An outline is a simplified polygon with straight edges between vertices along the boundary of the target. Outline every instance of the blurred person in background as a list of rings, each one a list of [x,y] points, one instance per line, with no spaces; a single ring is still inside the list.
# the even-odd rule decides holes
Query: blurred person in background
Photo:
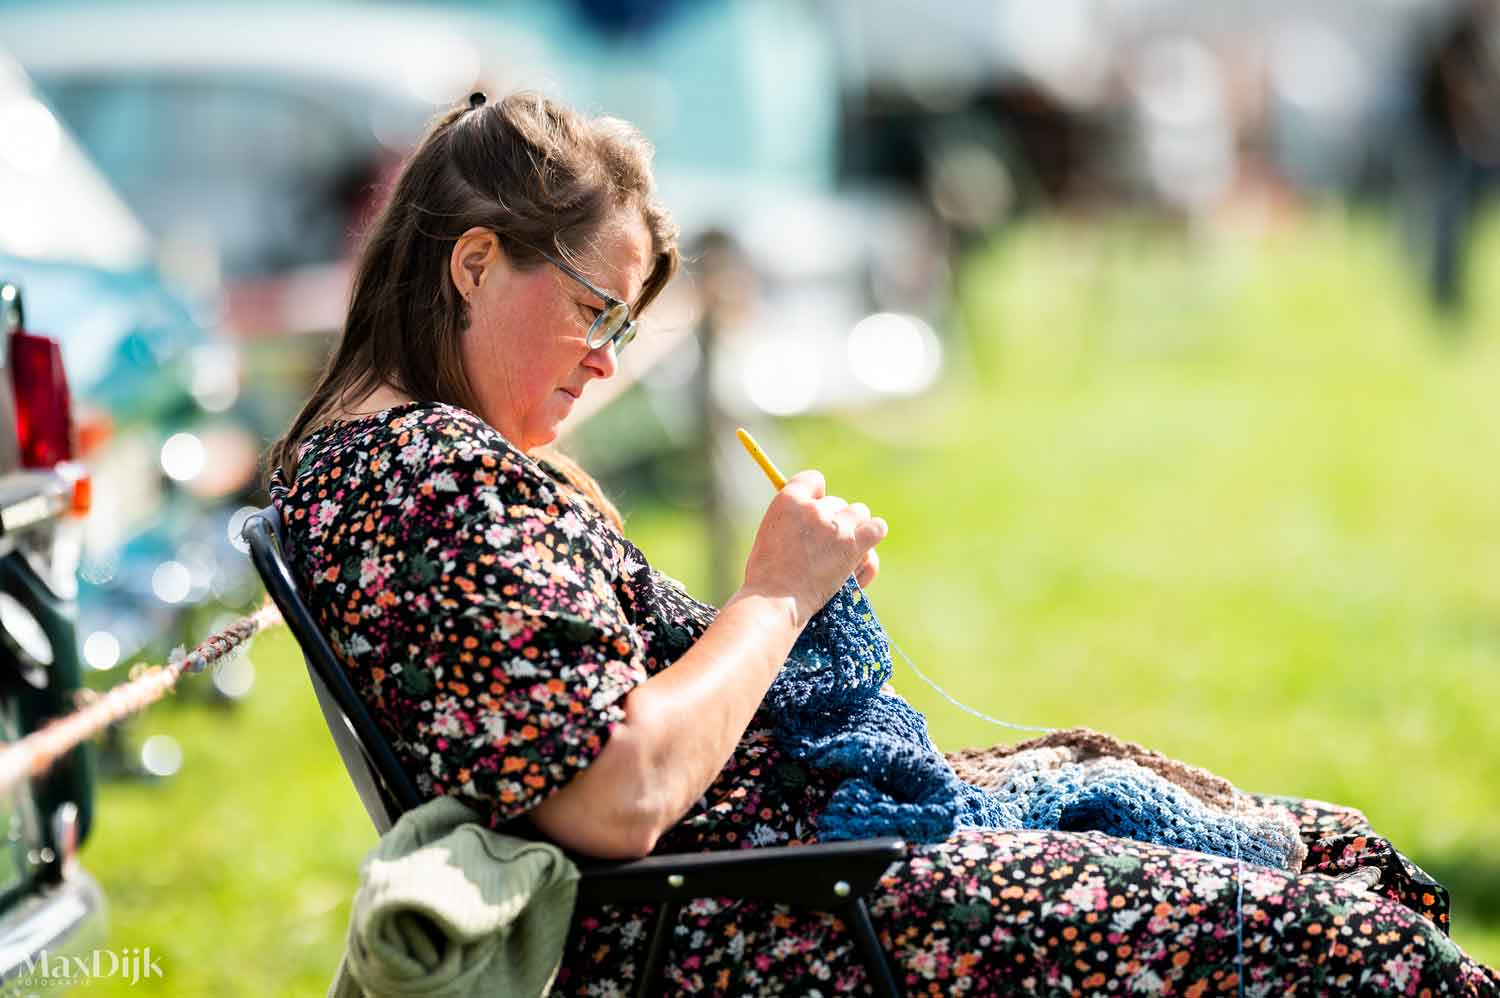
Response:
[[[803,627],[852,572],[865,585],[874,579],[886,524],[862,504],[827,495],[819,472],[796,474],[765,511],[738,591],[719,609],[692,598],[623,536],[620,518],[586,473],[545,449],[587,385],[611,377],[639,318],[679,267],[675,227],[653,193],[649,144],[623,120],[590,118],[530,93],[490,103],[479,94],[440,117],[407,164],[363,248],[341,342],[307,404],[272,453],[272,496],[287,525],[289,557],[313,609],[397,755],[424,795],[460,797],[494,829],[548,839],[578,854],[606,857],[808,843],[836,785],[834,775],[796,763],[780,749],[758,708]],[[870,906],[883,943],[909,988],[941,979],[971,995],[1044,991],[1059,966],[1092,991],[1160,990],[1171,982],[1226,991],[1236,979],[1236,865],[1231,859],[1088,833],[963,828],[945,841],[916,847],[886,874]],[[1294,812],[1312,854],[1301,875],[1247,866],[1244,954],[1258,993],[1292,991],[1314,971],[1354,983],[1397,966],[1416,994],[1496,995],[1495,976],[1463,954],[1434,922],[1434,884],[1347,809],[1277,799]],[[849,932],[829,914],[705,899],[684,910],[684,930],[705,941],[669,957],[668,977],[703,995],[801,994],[857,989],[863,973]],[[556,994],[628,993],[639,973],[649,908],[575,909]],[[1325,877],[1354,841],[1381,885],[1378,893]],[[1350,925],[1330,946],[1322,931]]]
[[[1419,85],[1419,110],[1433,161],[1431,168],[1432,208],[1431,291],[1435,305],[1444,312],[1455,313],[1464,307],[1465,256],[1475,219],[1500,167],[1500,3],[1495,0],[1469,0],[1459,8],[1424,57]]]

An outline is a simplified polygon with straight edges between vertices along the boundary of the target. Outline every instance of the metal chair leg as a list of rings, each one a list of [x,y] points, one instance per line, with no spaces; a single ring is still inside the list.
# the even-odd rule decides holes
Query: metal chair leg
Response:
[[[637,998],[649,998],[660,993],[659,984],[671,936],[679,913],[682,907],[682,901],[664,901],[657,913],[648,945],[646,958],[642,966],[636,994]]]
[[[879,998],[900,998],[901,993],[874,926],[867,907],[862,898],[857,898],[845,907],[846,912],[864,961],[872,991]]]

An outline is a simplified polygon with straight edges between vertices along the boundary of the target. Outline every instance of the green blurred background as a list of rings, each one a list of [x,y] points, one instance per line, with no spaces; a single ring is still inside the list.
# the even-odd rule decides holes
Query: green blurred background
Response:
[[[1475,252],[1473,309],[1466,331],[1437,329],[1381,222],[1331,208],[1280,230],[1187,233],[1149,221],[1030,223],[973,250],[961,262],[959,304],[965,334],[939,392],[893,405],[792,420],[783,465],[821,467],[836,492],[866,501],[893,525],[872,599],[891,634],[923,669],[968,704],[1010,720],[1047,726],[1090,725],[1209,768],[1246,789],[1302,795],[1353,805],[1455,894],[1454,937],[1482,961],[1500,963],[1500,749],[1493,708],[1500,700],[1500,463],[1495,452],[1500,435],[1500,225],[1486,225]],[[114,946],[151,946],[168,970],[166,983],[93,983],[101,993],[251,995],[312,993],[325,987],[339,955],[358,863],[375,836],[333,752],[290,637],[275,631],[255,641],[256,693],[231,712],[157,707],[152,726],[181,740],[190,763],[169,783],[104,785],[99,807],[112,832],[90,841],[83,858],[110,893]],[[670,506],[627,507],[627,531],[661,568],[696,588],[706,585],[701,521]],[[944,750],[1020,738],[954,710],[897,663],[896,687],[926,713]]]
[[[1244,788],[1353,805],[1454,893],[1453,935],[1480,960],[1500,964],[1500,529],[1500,217],[1487,199],[1500,185],[1500,4],[1484,0],[1285,0],[1208,4],[1185,0],[414,0],[405,4],[348,0],[0,0],[0,276],[24,286],[30,326],[59,339],[95,498],[79,549],[78,641],[91,686],[104,690],[256,606],[259,589],[234,541],[246,513],[265,503],[256,460],[289,423],[337,335],[361,233],[431,114],[481,88],[493,96],[523,87],[635,122],[655,146],[658,190],[682,227],[687,263],[611,381],[590,388],[574,417],[623,384],[566,442],[626,511],[628,532],[658,566],[707,599],[731,589],[769,489],[730,436],[745,421],[785,468],[820,467],[837,493],[866,502],[893,525],[872,597],[888,630],[921,667],[973,708],[1028,725],[1094,727],[1206,767]],[[248,996],[321,993],[338,961],[360,860],[376,839],[326,734],[293,642],[273,630],[235,667],[199,677],[103,741],[95,820],[80,856],[110,905],[108,948],[149,947],[165,978],[88,985],[105,993]],[[1020,739],[948,704],[897,662],[896,687],[926,713],[943,749]]]

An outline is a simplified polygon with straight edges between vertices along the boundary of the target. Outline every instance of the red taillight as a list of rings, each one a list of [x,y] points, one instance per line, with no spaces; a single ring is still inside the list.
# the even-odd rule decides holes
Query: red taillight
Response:
[[[113,426],[111,418],[108,413],[84,404],[73,412],[76,457],[81,460],[86,460],[97,452],[109,441],[113,434]]]
[[[92,507],[93,500],[92,481],[90,476],[85,472],[74,479],[70,511],[76,516],[83,517],[89,513]]]
[[[10,333],[10,360],[22,464],[31,468],[50,468],[60,462],[73,459],[73,447],[70,396],[58,343],[49,338],[17,330]]]

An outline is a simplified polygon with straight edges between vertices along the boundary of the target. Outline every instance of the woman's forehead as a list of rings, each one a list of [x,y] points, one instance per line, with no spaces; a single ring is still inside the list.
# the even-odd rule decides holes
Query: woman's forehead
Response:
[[[629,301],[636,301],[648,276],[651,260],[651,239],[644,220],[638,211],[620,211],[609,217],[579,254],[577,261],[580,271],[602,289]]]

